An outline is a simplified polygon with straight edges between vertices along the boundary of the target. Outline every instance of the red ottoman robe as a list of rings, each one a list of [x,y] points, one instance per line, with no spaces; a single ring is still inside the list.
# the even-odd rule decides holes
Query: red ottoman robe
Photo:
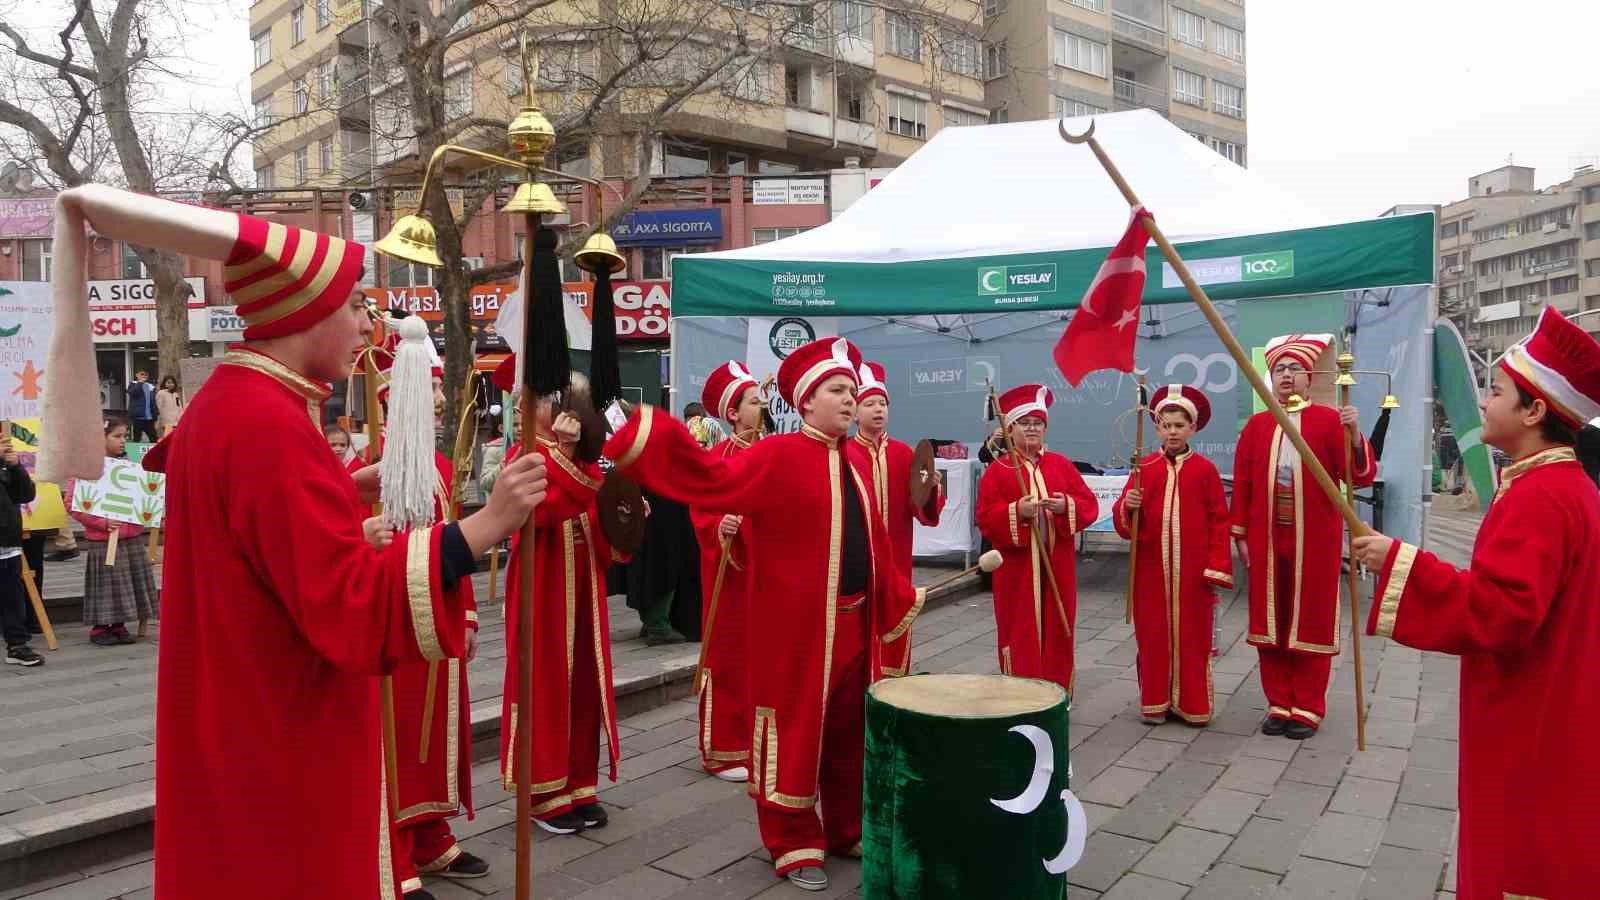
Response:
[[[998,652],[1002,674],[1049,679],[1072,693],[1074,668],[1072,635],[1062,619],[1075,624],[1076,592],[1074,535],[1097,519],[1099,502],[1071,461],[1061,454],[1044,451],[1037,465],[1023,461],[1023,477],[1034,499],[1046,499],[1059,492],[1068,500],[1063,514],[1040,514],[1046,522],[1045,543],[1063,607],[1057,607],[1032,534],[1036,522],[1019,517],[1016,504],[1022,495],[1010,453],[998,459],[986,469],[979,483],[977,511],[979,529],[1005,560],[993,575],[993,593],[998,632]]]
[[[1569,900],[1594,896],[1600,880],[1600,860],[1592,846],[1600,828],[1600,772],[1593,762],[1600,713],[1600,553],[1600,496],[1568,447],[1533,455],[1506,468],[1500,489],[1477,533],[1470,569],[1462,571],[1413,546],[1396,541],[1379,577],[1366,630],[1415,648],[1460,655],[1459,851],[1456,890],[1460,900],[1501,900],[1502,896]]]
[[[1213,714],[1212,653],[1215,587],[1233,587],[1226,497],[1216,465],[1190,448],[1173,458],[1159,451],[1141,461],[1142,503],[1137,513],[1140,523],[1133,620],[1138,647],[1137,673],[1140,685],[1142,714],[1150,717],[1169,712],[1195,725],[1208,722]],[[1131,479],[1113,508],[1113,522],[1120,536],[1130,537],[1131,518],[1122,503],[1133,483]]]
[[[931,527],[938,525],[945,500],[942,484],[937,481],[924,506],[920,508],[913,506],[910,496],[910,476],[914,453],[911,447],[886,435],[875,445],[858,433],[852,440],[851,461],[862,478],[871,484],[877,501],[877,514],[884,522],[889,538],[893,562],[897,570],[908,582],[912,581],[913,520]],[[904,675],[904,670],[885,674]]]
[[[605,572],[616,558],[599,525],[596,497],[602,478],[598,465],[570,459],[551,440],[536,437],[547,462],[548,486],[546,498],[536,510],[536,579],[533,598],[534,625],[533,772],[534,815],[545,819],[596,801],[597,770],[595,741],[601,728],[605,731],[611,781],[615,781],[620,749],[616,720]],[[518,708],[517,600],[521,575],[519,530],[513,537],[507,572],[506,632],[508,639],[502,708],[501,757],[503,782],[507,790],[516,790],[512,754]],[[594,684],[582,685],[575,683],[575,653],[580,645],[595,661]],[[521,451],[520,443],[507,452],[507,463]],[[586,723],[599,725],[593,732],[585,728]]]
[[[232,349],[187,410],[188,427],[174,430],[165,443],[168,543],[163,574],[163,636],[157,703],[155,896],[177,900],[218,897],[258,900],[300,895],[313,883],[322,896],[367,900],[396,898],[380,741],[379,676],[402,663],[462,655],[468,593],[439,590],[442,526],[407,533],[384,551],[373,549],[362,538],[355,488],[344,466],[328,450],[317,419],[328,390],[262,353]]]
[[[698,740],[702,764],[710,773],[748,765],[752,714],[749,700],[746,633],[750,604],[756,601],[750,522],[745,522],[729,542],[729,558],[717,599],[715,623],[709,623],[713,593],[722,553],[719,525],[726,512],[695,505],[690,512],[701,553],[702,635],[706,643],[701,692],[698,699],[700,729]],[[717,458],[732,458],[747,452],[753,444],[734,435],[707,451]]]

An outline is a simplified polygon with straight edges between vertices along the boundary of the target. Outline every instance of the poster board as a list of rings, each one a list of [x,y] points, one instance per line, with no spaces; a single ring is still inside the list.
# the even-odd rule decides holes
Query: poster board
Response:
[[[1116,530],[1112,520],[1112,512],[1114,504],[1119,498],[1130,476],[1126,474],[1116,475],[1087,475],[1083,476],[1086,484],[1095,495],[1098,502],[1099,514],[1095,522],[1082,530],[1086,532],[1110,533],[1115,534]]]
[[[976,460],[935,458],[935,466],[945,493],[945,502],[938,525],[931,528],[913,520],[912,557],[925,557],[975,552],[980,545],[975,518],[975,499],[979,467]]]
[[[36,495],[34,501],[21,505],[23,530],[27,532],[57,530],[68,527],[67,515],[60,487],[56,484],[35,481]],[[20,464],[32,477],[37,461],[40,420],[35,417],[7,421],[7,426],[13,447],[18,452]]]
[[[165,476],[160,473],[147,472],[136,463],[125,459],[109,459],[99,480],[80,479],[74,483],[72,505],[73,511],[148,528],[163,527],[165,508]]]

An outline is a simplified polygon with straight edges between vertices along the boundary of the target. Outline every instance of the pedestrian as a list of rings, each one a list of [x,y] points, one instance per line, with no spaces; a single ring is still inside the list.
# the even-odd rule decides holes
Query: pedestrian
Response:
[[[4,486],[5,497],[0,498],[0,631],[6,645],[5,664],[27,667],[39,666],[44,660],[31,648],[27,609],[29,602],[22,579],[22,516],[21,505],[35,500],[35,486],[27,470],[22,466],[9,434],[0,435],[0,485]]]
[[[367,465],[366,461],[353,450],[350,432],[339,424],[331,424],[324,427],[323,434],[336,458],[345,469],[352,475]]]
[[[1344,522],[1338,509],[1312,479],[1297,449],[1268,411],[1249,418],[1237,443],[1230,529],[1249,568],[1250,601],[1246,640],[1258,649],[1261,678],[1268,706],[1260,732],[1302,741],[1314,734],[1322,722],[1333,658],[1340,653],[1339,601]],[[1292,334],[1271,339],[1265,347],[1266,362],[1277,398],[1334,482],[1349,478],[1357,488],[1372,485],[1377,474],[1376,453],[1359,430],[1354,407],[1338,409],[1308,401],[1314,368],[1334,340],[1331,334]],[[1354,442],[1353,471],[1345,472],[1345,441]]]
[[[1002,423],[1010,435],[1009,452],[988,467],[980,480],[976,507],[979,530],[1002,555],[1004,563],[993,575],[994,608],[999,633],[997,650],[1002,674],[1052,680],[1071,694],[1074,689],[1073,631],[1076,619],[1075,536],[1098,518],[1098,501],[1069,457],[1046,450],[1044,442],[1054,393],[1041,384],[1025,384],[1010,389],[998,398]]]
[[[178,424],[184,408],[184,398],[177,379],[169,374],[162,379],[160,387],[156,393],[156,398],[158,413],[157,430],[159,435],[163,436]]]
[[[416,528],[382,552],[364,542],[355,504],[378,498],[376,470],[354,482],[329,451],[320,429],[321,405],[330,395],[329,383],[346,378],[372,327],[359,289],[367,249],[354,242],[250,216],[85,184],[56,194],[56,249],[62,260],[85,259],[89,232],[222,262],[223,283],[245,323],[244,340],[230,347],[176,431],[143,460],[147,469],[165,472],[170,535],[163,567],[166,593],[156,699],[156,800],[154,896],[243,900],[308,896],[378,900],[395,899],[380,725],[380,675],[401,663],[459,657],[464,651],[467,613],[456,586],[490,545],[520,526],[543,497],[544,473],[538,453],[507,467],[487,508],[458,522]],[[97,476],[104,465],[98,411],[91,417],[95,376],[84,270],[63,265],[55,274],[56,317],[42,419],[52,423],[40,465],[41,480]]]
[[[1600,344],[1550,307],[1545,309],[1532,334],[1506,351],[1496,365],[1488,393],[1480,402],[1483,440],[1513,458],[1476,535],[1470,566],[1459,570],[1428,552],[1381,534],[1355,538],[1352,553],[1379,575],[1365,630],[1414,648],[1460,656],[1459,811],[1456,896],[1464,900],[1536,897],[1558,900],[1592,897],[1600,877],[1600,859],[1591,846],[1600,829],[1600,774],[1593,762],[1600,708],[1600,564],[1600,430],[1587,423],[1600,419]]]
[[[136,371],[133,382],[129,383],[126,391],[127,413],[131,421],[131,437],[135,440],[141,440],[152,443],[159,438],[154,427],[158,412],[154,386],[149,383],[147,371],[141,369]]]
[[[1212,657],[1215,588],[1233,588],[1227,504],[1220,475],[1213,462],[1191,449],[1190,439],[1210,421],[1210,404],[1203,391],[1185,384],[1157,388],[1148,404],[1161,441],[1161,449],[1140,461],[1139,488],[1131,477],[1113,508],[1113,524],[1120,535],[1129,539],[1133,521],[1140,522],[1132,615],[1137,645],[1137,667],[1143,722],[1158,725],[1171,716],[1195,726],[1209,722],[1213,716]]]
[[[684,408],[684,421],[690,432],[704,449],[712,448],[727,438],[727,432],[720,421],[707,415],[706,407],[700,402],[689,402]]]
[[[886,556],[888,537],[877,514],[872,485],[857,475],[845,456],[847,436],[854,419],[860,352],[845,338],[826,338],[796,348],[781,364],[777,378],[780,394],[804,419],[802,430],[765,438],[732,459],[705,452],[682,422],[644,406],[607,443],[606,454],[620,471],[651,489],[680,501],[737,514],[756,537],[752,555],[760,593],[760,612],[749,619],[750,678],[748,704],[753,711],[749,792],[755,799],[758,829],[778,873],[803,890],[825,891],[829,880],[822,867],[826,855],[860,856],[865,690],[884,673],[884,659],[904,669],[922,593],[905,580]]]
[[[159,605],[155,581],[147,556],[145,531],[140,525],[113,521],[73,509],[71,515],[85,530],[85,570],[82,622],[91,626],[90,639],[93,644],[103,646],[136,643],[124,623],[157,618]],[[128,422],[120,416],[108,416],[105,421],[105,453],[108,459],[124,459]],[[114,529],[118,537],[117,551],[111,565],[107,565],[109,538]],[[67,496],[73,496],[73,488],[69,482]]]

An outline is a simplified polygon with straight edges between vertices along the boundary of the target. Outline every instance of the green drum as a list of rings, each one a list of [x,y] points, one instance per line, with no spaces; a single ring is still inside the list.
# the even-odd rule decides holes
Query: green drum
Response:
[[[987,900],[1057,900],[1065,896],[1066,872],[1081,857],[1086,833],[1083,810],[1068,790],[1068,704],[1064,690],[1048,681],[984,675],[938,674],[882,680],[869,690],[866,707],[863,833],[863,895],[870,900]]]

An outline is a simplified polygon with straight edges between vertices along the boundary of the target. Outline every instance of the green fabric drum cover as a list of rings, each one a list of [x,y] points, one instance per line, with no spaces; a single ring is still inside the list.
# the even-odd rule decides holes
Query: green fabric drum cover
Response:
[[[863,895],[870,900],[983,900],[1057,900],[1065,896],[1065,873],[1081,854],[1085,835],[1082,808],[1067,790],[1068,703],[1064,690],[1049,681],[980,675],[938,674],[884,680],[869,689],[866,707],[863,833]]]

